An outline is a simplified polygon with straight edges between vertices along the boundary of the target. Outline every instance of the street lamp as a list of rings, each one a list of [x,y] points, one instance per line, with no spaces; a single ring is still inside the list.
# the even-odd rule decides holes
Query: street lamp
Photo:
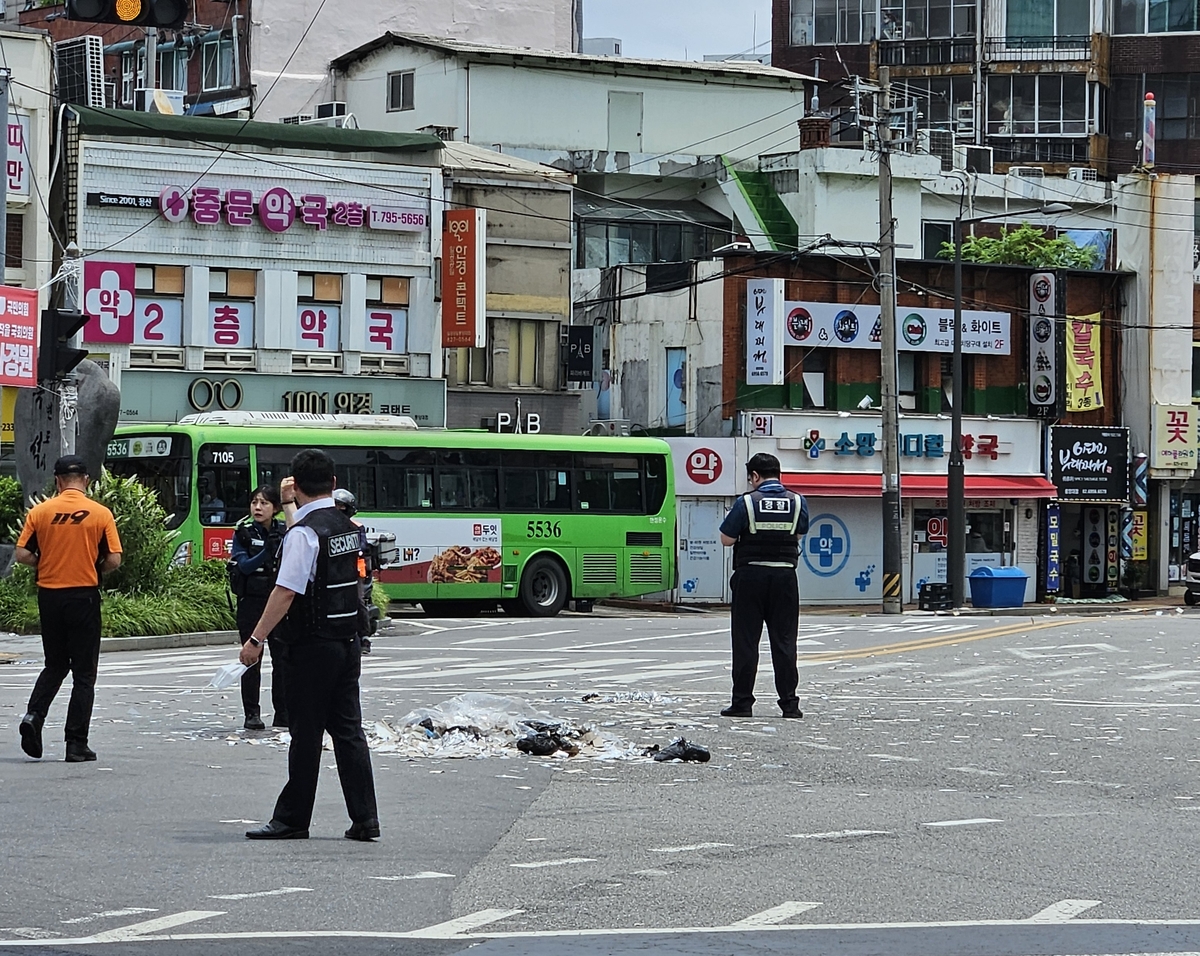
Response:
[[[1016,218],[1033,214],[1055,215],[1071,211],[1071,207],[1064,203],[1050,203],[1034,209],[964,219],[960,211],[954,222],[954,324],[951,381],[951,447],[948,462],[947,488],[948,508],[948,527],[947,578],[951,586],[952,605],[959,608],[965,604],[965,478],[962,448],[962,405],[964,390],[962,386],[962,260],[963,226],[980,222],[1004,218]]]

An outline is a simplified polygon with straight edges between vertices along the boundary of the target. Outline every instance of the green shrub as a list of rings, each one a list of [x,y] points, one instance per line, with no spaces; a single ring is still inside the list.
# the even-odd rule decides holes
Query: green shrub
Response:
[[[22,519],[25,511],[23,493],[19,482],[16,478],[5,476],[0,476],[0,541],[7,543],[14,543],[20,531]]]
[[[387,619],[390,603],[390,599],[383,587],[377,580],[373,585],[371,596],[371,600],[374,605],[379,608],[382,619]]]
[[[988,236],[970,236],[964,238],[961,256],[963,261],[971,263],[1021,265],[1037,268],[1065,268],[1087,270],[1097,266],[1100,254],[1095,247],[1078,245],[1073,239],[1063,236],[1051,238],[1042,230],[1024,222],[1020,227],[1013,229],[1002,227],[999,238]],[[954,259],[954,243],[944,242],[938,254],[939,258]]]
[[[156,494],[136,479],[116,476],[105,469],[89,489],[90,496],[113,512],[123,550],[122,563],[119,569],[105,579],[105,588],[125,593],[144,591],[154,593],[159,591],[165,583],[170,556],[170,545],[176,533],[165,528],[167,514],[159,502]]]

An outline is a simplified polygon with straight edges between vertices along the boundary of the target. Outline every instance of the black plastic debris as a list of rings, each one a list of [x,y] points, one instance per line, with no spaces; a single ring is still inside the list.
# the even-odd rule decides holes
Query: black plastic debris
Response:
[[[675,760],[690,762],[708,762],[711,756],[710,752],[706,747],[689,742],[683,737],[678,737],[671,741],[668,746],[659,750],[651,747],[653,760],[660,762]]]
[[[532,733],[517,740],[516,746],[519,751],[536,756],[548,756],[554,753],[559,749],[559,745],[549,734],[541,733]]]

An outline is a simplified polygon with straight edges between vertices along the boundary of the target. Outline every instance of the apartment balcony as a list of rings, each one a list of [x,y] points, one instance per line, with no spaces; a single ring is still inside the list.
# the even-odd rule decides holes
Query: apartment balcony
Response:
[[[984,59],[994,62],[1073,61],[1089,61],[1092,56],[1092,35],[1065,36],[1037,36],[990,38],[984,41]]]
[[[878,40],[878,65],[892,67],[917,66],[932,66],[973,63],[975,58],[975,39],[967,37],[949,39],[915,40]]]

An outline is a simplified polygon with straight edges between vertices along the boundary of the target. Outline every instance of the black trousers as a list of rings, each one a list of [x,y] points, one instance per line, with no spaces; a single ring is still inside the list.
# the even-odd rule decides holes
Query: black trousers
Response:
[[[328,731],[333,741],[336,764],[350,820],[360,823],[378,818],[369,751],[362,725],[359,682],[361,665],[361,646],[356,640],[296,642],[289,647],[287,694],[291,741],[288,758],[289,778],[277,801],[272,817],[290,826],[305,829],[310,825],[322,758],[323,732]]]
[[[733,707],[751,707],[755,700],[754,690],[759,658],[759,648],[764,621],[767,628],[779,705],[786,710],[798,706],[797,638],[799,610],[798,583],[794,569],[750,565],[735,570],[731,579],[732,599],[731,612]]]
[[[287,650],[285,643],[278,638],[279,627],[266,643],[272,660],[272,679],[271,694],[274,725],[288,727],[289,721],[286,692]],[[236,618],[241,644],[245,643],[251,635],[266,606],[267,597],[242,597],[238,601]],[[244,712],[247,716],[260,714],[260,693],[263,658],[257,665],[248,669],[241,678],[241,692]]]
[[[87,744],[93,706],[101,637],[100,593],[97,588],[38,589],[38,598],[45,662],[29,700],[28,711],[43,721],[68,672],[72,675],[72,688],[65,725],[65,738],[68,743]]]

